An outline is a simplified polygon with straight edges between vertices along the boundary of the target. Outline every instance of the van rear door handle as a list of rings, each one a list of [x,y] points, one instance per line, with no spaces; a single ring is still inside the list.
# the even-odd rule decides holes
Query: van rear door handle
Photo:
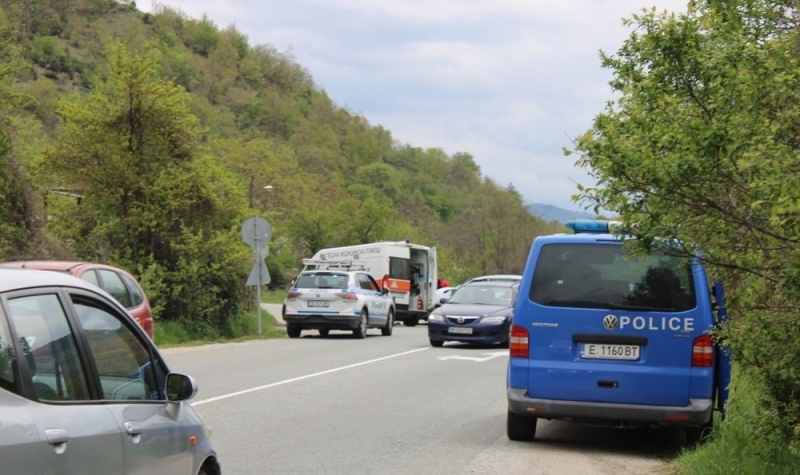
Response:
[[[598,386],[602,388],[614,389],[618,388],[619,384],[617,381],[601,380],[598,381]]]

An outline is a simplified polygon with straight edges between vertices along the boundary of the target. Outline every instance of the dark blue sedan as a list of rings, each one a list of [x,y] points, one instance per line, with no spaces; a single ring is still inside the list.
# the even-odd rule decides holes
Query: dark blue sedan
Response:
[[[508,347],[514,306],[519,288],[519,282],[477,282],[464,284],[457,289],[446,303],[432,312],[428,318],[428,332],[431,345],[435,347],[441,347],[448,341],[475,343],[497,343],[504,347]]]

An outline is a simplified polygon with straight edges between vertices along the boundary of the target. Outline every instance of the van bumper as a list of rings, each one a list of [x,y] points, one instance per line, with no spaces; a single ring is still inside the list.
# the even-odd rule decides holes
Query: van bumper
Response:
[[[713,399],[690,399],[688,405],[684,407],[641,405],[637,404],[617,404],[593,402],[540,399],[528,398],[526,389],[508,388],[507,392],[510,412],[518,415],[548,419],[566,419],[580,421],[635,422],[650,424],[670,424],[698,426],[708,423],[711,419],[713,408]]]

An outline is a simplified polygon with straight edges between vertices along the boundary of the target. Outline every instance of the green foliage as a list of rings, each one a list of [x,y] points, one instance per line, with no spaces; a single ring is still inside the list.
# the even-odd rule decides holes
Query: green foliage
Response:
[[[7,130],[10,152],[16,176],[6,181],[15,187],[27,220],[47,224],[41,229],[4,217],[9,207],[0,210],[0,242],[10,253],[105,261],[130,269],[144,285],[165,337],[213,339],[232,334],[247,300],[243,284],[252,264],[251,252],[238,235],[242,220],[255,214],[269,219],[274,230],[267,261],[275,288],[281,288],[303,258],[321,248],[382,240],[407,240],[440,248],[440,272],[457,282],[480,273],[518,272],[534,235],[553,230],[528,214],[518,193],[485,179],[471,155],[396,143],[390,132],[335,104],[290,54],[268,45],[249,45],[246,37],[232,26],[219,30],[208,17],[196,20],[168,7],[148,16],[110,0],[44,0],[31,3],[0,0],[0,8],[23,37],[18,42],[29,61],[7,76],[8,91],[34,99],[26,103],[0,102],[18,127]],[[35,25],[27,4],[47,18],[58,18],[58,29]],[[81,193],[81,201],[47,191],[56,187]]]
[[[19,48],[14,45],[11,33],[7,30],[0,28],[0,200],[4,204],[0,209],[0,256],[13,257],[23,253],[35,229],[35,225],[29,193],[29,182],[20,170],[12,146],[12,136],[14,128],[10,117],[15,108],[26,106],[25,98],[13,90],[12,85],[15,75],[24,67]]]
[[[81,188],[84,199],[74,218],[81,225],[73,228],[71,238],[78,254],[102,261],[108,260],[135,271],[143,281],[159,319],[180,321],[191,334],[201,335],[214,330],[238,312],[246,255],[239,243],[237,228],[244,208],[244,198],[232,199],[235,183],[217,163],[205,157],[197,140],[196,119],[188,110],[188,94],[155,74],[158,58],[152,50],[144,54],[132,53],[120,44],[110,45],[108,78],[87,96],[64,100],[60,106],[64,124],[61,144],[44,158],[43,167],[64,182]]]
[[[796,339],[800,325],[800,246],[800,142],[796,139],[800,124],[800,71],[797,54],[800,37],[794,23],[793,11],[784,3],[761,0],[697,2],[687,14],[675,16],[644,12],[630,20],[636,30],[615,55],[603,55],[603,65],[613,71],[612,87],[619,96],[596,119],[592,129],[576,141],[580,164],[592,171],[600,185],[581,189],[580,199],[618,214],[646,248],[659,238],[674,237],[683,243],[688,254],[701,250],[713,276],[727,283],[730,324],[721,332],[741,367],[762,375],[764,411],[758,412],[756,425],[768,428],[753,435],[760,439],[769,431],[773,446],[800,450],[800,340]]]
[[[770,432],[770,427],[759,423],[766,417],[771,417],[768,413],[769,404],[763,397],[765,384],[762,377],[756,373],[737,372],[731,386],[732,398],[724,424],[718,424],[710,441],[698,447],[696,451],[684,453],[674,464],[678,473],[688,475],[770,475],[780,473],[792,474],[800,472],[800,456],[792,452],[782,443],[775,443],[769,440],[776,434]]]

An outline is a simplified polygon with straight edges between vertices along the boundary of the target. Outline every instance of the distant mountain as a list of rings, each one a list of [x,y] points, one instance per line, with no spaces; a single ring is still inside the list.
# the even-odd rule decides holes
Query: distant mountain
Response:
[[[533,215],[538,217],[548,222],[556,221],[563,224],[573,219],[593,219],[598,217],[594,214],[583,211],[575,211],[569,210],[552,205],[540,203],[534,203],[528,207],[528,211]]]

